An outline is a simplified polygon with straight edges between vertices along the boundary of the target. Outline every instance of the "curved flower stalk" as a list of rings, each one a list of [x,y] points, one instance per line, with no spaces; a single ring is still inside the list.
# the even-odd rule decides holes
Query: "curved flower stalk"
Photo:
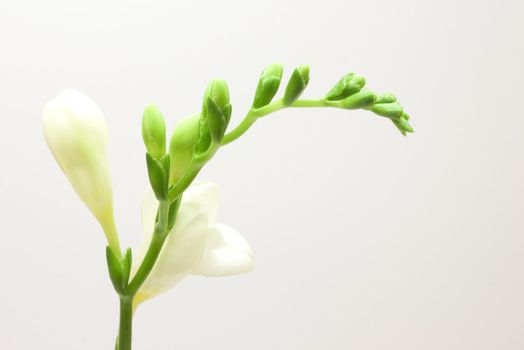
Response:
[[[142,135],[146,150],[145,158],[151,187],[146,193],[142,207],[143,237],[134,261],[130,249],[123,254],[120,250],[113,217],[111,182],[106,152],[107,130],[104,118],[96,105],[86,96],[74,90],[66,90],[44,107],[44,132],[50,149],[75,190],[100,223],[107,237],[108,245],[106,250],[109,275],[120,300],[120,321],[116,350],[130,350],[132,343],[132,322],[134,309],[143,302],[172,288],[188,275],[223,276],[252,271],[254,264],[253,253],[248,243],[239,233],[230,227],[216,222],[218,203],[218,187],[210,182],[194,182],[200,171],[214,156],[218,150],[244,135],[257,121],[275,112],[288,108],[319,108],[363,109],[390,120],[403,135],[413,132],[409,116],[392,93],[378,94],[367,88],[365,78],[354,73],[345,74],[323,97],[315,99],[301,99],[310,81],[310,68],[305,65],[298,66],[293,72],[280,98],[276,98],[282,81],[283,71],[281,64],[272,64],[263,71],[259,79],[252,105],[238,125],[228,132],[232,111],[228,86],[224,80],[213,80],[206,89],[200,111],[180,121],[176,126],[167,147],[165,120],[158,107],[152,104],[145,108],[142,118]]]
[[[78,91],[70,89],[62,92],[54,99],[46,104],[43,111],[43,125],[45,138],[50,150],[75,191],[99,222],[103,229],[109,245],[116,254],[120,254],[120,249],[114,221],[111,178],[107,156],[107,128],[105,118],[97,106],[90,98]]]
[[[254,255],[248,243],[237,231],[226,225],[216,223],[218,207],[218,186],[209,182],[199,181],[192,184],[185,192],[177,216],[177,220],[170,232],[151,272],[136,294],[134,301],[135,306],[151,298],[172,288],[189,274],[212,277],[232,275],[251,271],[254,266]],[[135,274],[147,251],[154,231],[155,219],[158,208],[158,203],[152,190],[147,189],[142,205],[142,221],[144,233],[132,270],[131,275]]]

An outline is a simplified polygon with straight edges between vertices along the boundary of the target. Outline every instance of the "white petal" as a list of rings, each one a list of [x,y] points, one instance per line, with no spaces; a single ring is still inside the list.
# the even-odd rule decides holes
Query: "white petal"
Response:
[[[182,200],[182,203],[195,203],[203,207],[207,213],[208,219],[210,225],[215,225],[218,210],[219,198],[219,186],[211,182],[205,181],[195,181],[184,193]]]
[[[137,294],[135,303],[140,303],[170,289],[191,272],[201,260],[206,246],[208,226],[207,218],[204,208],[194,203],[182,203],[177,216],[176,222],[166,241],[153,269]],[[148,224],[144,222],[146,230],[136,259],[133,264],[133,276],[142,261],[147,251],[152,235],[155,217],[150,213],[152,207],[154,213],[156,205],[151,205],[151,196],[147,193],[143,208],[143,219],[152,221]]]
[[[141,211],[141,219],[143,230],[145,235],[151,235],[153,231],[157,212],[159,204],[151,187],[148,187],[144,194],[142,202]]]
[[[254,255],[249,245],[242,235],[232,228],[222,224],[218,224],[210,229],[206,250],[201,262],[192,273],[197,275],[212,276],[223,276],[243,273],[252,271],[254,267]]]
[[[215,223],[218,210],[219,192],[218,185],[207,181],[195,181],[184,193],[181,206],[183,206],[190,203],[195,204],[203,208],[207,215],[209,225],[214,225]],[[142,214],[141,218],[144,231],[146,235],[150,235],[154,227],[158,206],[158,202],[150,186],[148,187],[144,195],[142,203]]]
[[[107,128],[105,119],[97,106],[89,97],[75,90],[65,90],[45,105],[43,112],[43,123],[45,139],[53,155],[78,195],[100,222],[103,226],[112,224],[113,209],[112,202],[112,192],[111,179],[106,151],[107,141]]]

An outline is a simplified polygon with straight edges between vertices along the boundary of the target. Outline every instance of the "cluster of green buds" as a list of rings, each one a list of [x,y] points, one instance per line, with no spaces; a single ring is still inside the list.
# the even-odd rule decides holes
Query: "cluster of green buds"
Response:
[[[166,155],[166,133],[165,120],[157,106],[150,104],[144,111],[142,121],[142,130],[143,140],[147,150],[146,157],[149,179],[156,196],[160,200],[174,200],[185,190],[208,160],[212,157],[220,146],[231,118],[232,108],[229,99],[229,90],[227,84],[224,80],[217,79],[212,81],[208,86],[205,92],[201,112],[182,119],[176,126],[170,141],[168,153]]]
[[[376,114],[390,119],[403,135],[413,132],[413,128],[409,125],[409,115],[405,113],[402,107],[395,96],[389,93],[378,95],[374,92],[364,87],[366,83],[365,78],[354,73],[349,73],[342,77],[332,89],[327,94],[324,98],[328,106],[350,109],[364,109],[372,111]]]
[[[233,141],[245,133],[257,119],[281,109],[293,107],[330,107],[346,109],[362,109],[371,111],[378,115],[390,119],[403,135],[414,131],[409,122],[409,117],[393,94],[378,94],[365,87],[366,81],[364,77],[354,73],[345,74],[323,98],[310,100],[300,99],[310,80],[310,70],[308,65],[301,65],[294,69],[287,83],[283,96],[273,101],[279,90],[283,75],[283,66],[275,63],[265,68],[260,76],[251,108],[241,123],[228,134],[227,130],[231,120],[232,108],[228,86],[224,80],[218,79],[211,81],[204,93],[201,111],[183,119],[176,125],[170,141],[168,153],[166,155],[166,129],[164,119],[159,109],[154,105],[149,105],[143,113],[142,132],[147,151],[146,157],[150,182],[159,200],[175,200],[193,180],[201,169],[213,156],[220,147]]]

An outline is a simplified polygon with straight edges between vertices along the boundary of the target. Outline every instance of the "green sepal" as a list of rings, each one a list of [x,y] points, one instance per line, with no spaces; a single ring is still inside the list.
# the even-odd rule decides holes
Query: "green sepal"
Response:
[[[195,151],[196,155],[205,153],[209,148],[211,144],[212,140],[212,139],[207,118],[205,118],[201,115],[199,123],[199,134],[197,142],[195,146]]]
[[[400,119],[403,114],[403,108],[398,101],[394,101],[396,102],[388,103],[376,103],[371,109],[373,112],[381,116],[383,116],[392,119]]]
[[[283,101],[285,105],[289,105],[299,98],[307,86],[309,79],[309,66],[305,65],[301,65],[294,70],[292,75],[288,83],[284,94]]]
[[[226,122],[226,128],[230,121],[232,113],[232,106],[231,104],[227,104],[222,108],[222,112],[225,118]]]
[[[148,153],[146,153],[146,160],[148,172],[149,180],[156,197],[159,200],[163,200],[167,197],[168,181],[168,176],[169,172],[165,170],[163,164],[155,159]]]
[[[173,201],[170,205],[168,213],[168,233],[172,229],[175,223],[176,219],[176,215],[178,211],[180,204],[180,200]]]
[[[214,142],[219,143],[222,139],[225,133],[227,126],[227,121],[226,117],[222,111],[212,98],[208,96],[207,101],[207,112],[208,124],[211,137]],[[229,112],[231,109],[229,103]]]
[[[259,80],[256,91],[252,107],[256,109],[263,107],[270,103],[278,91],[280,85],[283,72],[282,65],[278,64],[272,64],[264,69]]]
[[[132,252],[131,248],[128,248],[125,253],[123,259],[123,276],[126,287],[127,286],[130,276],[132,264]]]
[[[355,94],[348,97],[341,101],[341,107],[348,109],[356,109],[370,107],[375,103],[376,99],[376,94],[369,90],[362,90]]]
[[[357,75],[353,73],[349,73],[340,79],[334,87],[329,91],[325,97],[326,100],[334,101],[341,100],[354,94],[362,90],[366,82],[364,77]]]
[[[130,275],[132,260],[132,255],[131,250],[132,249],[128,248],[124,256],[120,257],[116,256],[115,254],[108,245],[106,248],[106,256],[109,273],[111,281],[115,290],[120,295],[125,295]]]
[[[398,118],[400,119],[392,119],[392,121],[394,124],[405,137],[407,133],[412,133],[415,131],[414,130],[409,123],[407,119],[403,118]]]
[[[168,174],[170,173],[170,156],[169,154],[165,154],[159,161],[165,173]]]

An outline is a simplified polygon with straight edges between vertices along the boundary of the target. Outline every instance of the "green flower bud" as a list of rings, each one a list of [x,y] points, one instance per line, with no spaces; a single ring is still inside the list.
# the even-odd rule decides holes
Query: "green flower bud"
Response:
[[[169,152],[171,165],[170,168],[169,183],[171,184],[176,183],[187,170],[195,152],[195,148],[200,138],[200,114],[196,114],[185,118],[178,122],[173,132],[170,142]]]
[[[326,100],[334,101],[341,100],[358,92],[364,87],[366,82],[364,77],[357,75],[353,73],[349,73],[340,79],[337,83],[328,93],[325,97]]]
[[[284,94],[283,101],[285,105],[289,105],[299,98],[305,89],[309,81],[309,66],[305,65],[301,65],[294,70],[292,75],[288,83]]]
[[[348,109],[355,109],[364,108],[368,107],[373,106],[376,100],[376,94],[369,90],[362,90],[357,93],[345,98],[341,103],[341,107]]]
[[[276,94],[278,90],[280,85],[283,72],[282,64],[272,64],[265,68],[260,77],[256,91],[254,100],[252,105],[254,109],[260,108],[270,103]]]
[[[409,123],[405,118],[401,118],[397,119],[393,119],[392,121],[399,130],[405,137],[407,133],[412,133],[415,131],[414,130]]]
[[[373,112],[381,116],[383,116],[392,119],[400,119],[403,114],[403,108],[398,101],[394,101],[396,102],[388,103],[378,103],[374,105],[371,109]]]
[[[156,105],[150,104],[144,109],[142,120],[142,134],[144,143],[148,152],[154,159],[159,159],[166,154],[166,127],[164,118]]]
[[[381,103],[389,103],[396,102],[397,100],[397,99],[393,94],[389,93],[385,93],[378,96],[377,97],[376,103],[378,104]]]
[[[213,80],[208,86],[204,95],[204,101],[202,111],[202,115],[207,125],[212,140],[217,143],[221,141],[224,135],[230,120],[232,109],[231,105],[229,102],[229,92],[227,84],[224,80]]]

